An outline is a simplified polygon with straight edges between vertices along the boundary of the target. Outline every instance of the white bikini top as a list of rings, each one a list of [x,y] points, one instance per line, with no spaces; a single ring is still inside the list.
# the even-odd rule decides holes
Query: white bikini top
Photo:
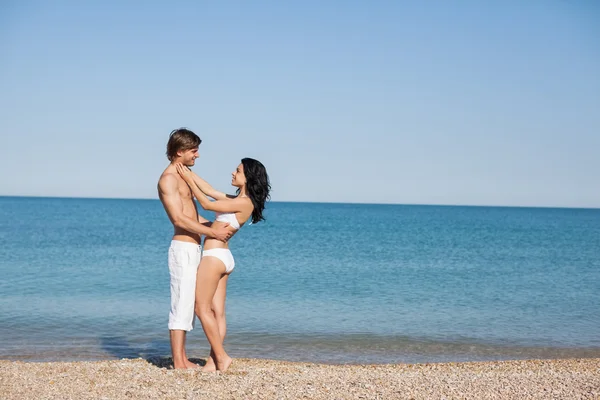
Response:
[[[216,221],[222,222],[229,223],[230,226],[235,229],[240,229],[240,225],[235,214],[236,213],[222,213],[216,212]]]

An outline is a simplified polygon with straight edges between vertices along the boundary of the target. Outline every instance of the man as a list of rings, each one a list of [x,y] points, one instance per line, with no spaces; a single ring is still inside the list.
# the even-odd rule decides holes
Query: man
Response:
[[[167,146],[167,156],[171,163],[162,174],[158,183],[158,191],[160,199],[174,228],[174,233],[169,250],[168,260],[170,275],[171,305],[168,327],[170,331],[170,337],[174,368],[179,369],[199,367],[188,360],[185,350],[186,333],[194,328],[194,311],[196,276],[201,257],[201,235],[206,235],[225,241],[229,239],[231,235],[230,229],[225,226],[217,229],[213,229],[210,222],[198,215],[196,204],[193,200],[191,190],[177,172],[175,164],[180,163],[189,167],[195,165],[195,159],[199,157],[198,150],[201,140],[196,134],[189,130],[182,128],[171,132]]]

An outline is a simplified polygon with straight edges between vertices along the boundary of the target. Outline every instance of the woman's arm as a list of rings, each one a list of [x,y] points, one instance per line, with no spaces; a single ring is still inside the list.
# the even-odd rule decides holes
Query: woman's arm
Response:
[[[194,183],[198,186],[201,191],[208,196],[213,198],[216,200],[224,200],[230,198],[228,195],[215,189],[203,179],[197,175],[197,174],[190,170]]]
[[[247,198],[235,198],[231,199],[226,197],[222,200],[210,201],[205,193],[196,185],[192,171],[180,164],[176,164],[177,171],[190,187],[191,190],[203,209],[218,212],[231,212],[233,213],[243,211],[252,206],[251,201]]]
[[[169,218],[174,226],[182,229],[202,235],[206,235],[214,237],[225,242],[232,235],[228,229],[219,231],[214,229],[210,226],[205,225],[187,216],[183,212],[183,204],[177,188],[178,183],[174,174],[168,174],[160,178],[158,185],[159,196]]]
[[[199,201],[201,205],[205,210],[224,213],[234,213],[246,211],[251,211],[253,206],[251,202],[248,198],[237,198],[231,199],[210,201],[206,196],[203,196],[203,201]]]

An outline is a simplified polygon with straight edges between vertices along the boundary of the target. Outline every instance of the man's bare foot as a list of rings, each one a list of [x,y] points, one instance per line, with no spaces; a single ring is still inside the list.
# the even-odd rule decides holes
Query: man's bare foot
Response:
[[[197,364],[193,363],[188,359],[186,359],[185,362],[186,368],[191,369],[199,368],[201,367]]]
[[[229,367],[231,364],[233,360],[231,357],[227,356],[226,356],[219,360],[218,360],[216,364],[217,366],[217,370],[221,372],[225,372]]]
[[[209,356],[204,367],[202,368],[202,372],[215,372],[216,370],[216,366],[214,360],[212,356]]]
[[[187,367],[185,363],[185,362],[183,363],[174,363],[173,366],[174,369],[187,369]]]

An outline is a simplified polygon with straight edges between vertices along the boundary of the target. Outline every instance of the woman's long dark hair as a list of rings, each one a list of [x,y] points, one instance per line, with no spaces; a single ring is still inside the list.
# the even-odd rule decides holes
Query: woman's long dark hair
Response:
[[[270,197],[270,192],[271,188],[268,175],[266,169],[262,163],[252,158],[243,158],[241,162],[243,166],[245,176],[247,181],[246,186],[246,192],[253,204],[254,208],[252,215],[252,223],[257,223],[265,219],[263,216],[263,211],[265,207],[265,203]]]

